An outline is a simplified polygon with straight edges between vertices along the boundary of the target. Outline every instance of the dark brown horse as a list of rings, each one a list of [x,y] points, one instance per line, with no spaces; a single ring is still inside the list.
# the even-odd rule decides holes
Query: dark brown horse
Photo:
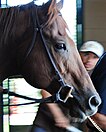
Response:
[[[62,0],[57,5],[55,0],[51,0],[41,6],[36,6],[33,2],[26,5],[19,6],[2,9],[0,9],[0,79],[1,83],[5,78],[7,78],[12,75],[21,75],[25,78],[28,83],[37,88],[41,89],[43,88],[52,94],[58,92],[61,86],[71,88],[73,87],[71,94],[74,96],[70,99],[66,105],[66,109],[70,109],[71,107],[70,114],[73,118],[72,119],[84,120],[88,116],[94,114],[97,110],[97,108],[101,101],[91,81],[89,76],[84,67],[82,63],[78,52],[75,44],[67,34],[66,30],[69,30],[64,20],[61,15],[60,10],[62,6]]]

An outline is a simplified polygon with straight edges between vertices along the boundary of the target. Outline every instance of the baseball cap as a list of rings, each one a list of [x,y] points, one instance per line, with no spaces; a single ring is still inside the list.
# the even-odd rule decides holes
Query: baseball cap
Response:
[[[101,57],[104,52],[104,48],[99,42],[95,41],[88,41],[84,43],[79,50],[81,52],[92,52],[98,56],[99,57]]]

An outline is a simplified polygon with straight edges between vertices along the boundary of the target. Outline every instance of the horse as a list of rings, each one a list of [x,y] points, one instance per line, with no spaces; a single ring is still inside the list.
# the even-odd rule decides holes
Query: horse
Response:
[[[38,6],[33,2],[23,5],[5,8],[0,8],[0,80],[1,82],[8,77],[18,75],[22,75],[29,84],[39,89],[43,89],[47,91],[53,95],[57,93],[55,97],[57,104],[59,101],[61,105],[66,109],[68,117],[72,122],[83,121],[88,117],[96,113],[99,105],[100,105],[101,101],[100,97],[95,89],[91,80],[88,74],[83,65],[79,54],[77,48],[75,44],[68,34],[69,29],[65,21],[62,16],[60,11],[63,6],[63,0],[57,3],[56,0],[49,0],[48,2]]]

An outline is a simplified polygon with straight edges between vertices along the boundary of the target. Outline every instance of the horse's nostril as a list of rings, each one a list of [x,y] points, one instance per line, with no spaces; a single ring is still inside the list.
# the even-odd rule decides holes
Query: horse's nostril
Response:
[[[92,98],[90,103],[92,104],[90,105],[98,106],[99,102],[96,98],[97,97],[94,97]]]
[[[90,108],[94,107],[98,107],[101,103],[101,99],[97,96],[96,95],[92,96],[89,100],[89,105],[92,107]]]

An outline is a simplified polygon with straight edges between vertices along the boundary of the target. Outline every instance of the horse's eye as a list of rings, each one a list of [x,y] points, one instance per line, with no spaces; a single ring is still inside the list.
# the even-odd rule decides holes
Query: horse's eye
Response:
[[[59,43],[55,45],[55,50],[66,50],[66,45],[63,43]]]

